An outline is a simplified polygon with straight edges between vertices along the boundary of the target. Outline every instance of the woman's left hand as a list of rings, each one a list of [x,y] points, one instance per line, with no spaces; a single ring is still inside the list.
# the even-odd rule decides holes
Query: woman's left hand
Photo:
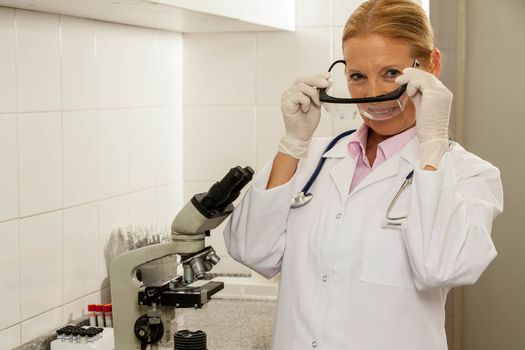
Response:
[[[434,75],[420,69],[412,68],[407,68],[403,70],[403,74],[396,79],[396,83],[401,84],[407,83],[407,94],[411,97],[414,102],[416,110],[416,128],[420,146],[420,163],[421,167],[430,166],[437,169],[439,163],[444,154],[448,151],[449,143],[449,136],[448,132],[450,113],[453,96],[452,92]]]

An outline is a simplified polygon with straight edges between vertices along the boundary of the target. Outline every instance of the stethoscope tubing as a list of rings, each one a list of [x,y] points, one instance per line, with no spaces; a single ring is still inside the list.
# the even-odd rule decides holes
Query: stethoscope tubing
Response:
[[[301,192],[306,195],[317,178],[325,163],[326,159],[325,157],[321,157],[314,171],[305,185],[302,189]],[[337,143],[339,141],[343,138],[352,134],[356,131],[354,128],[353,130],[349,130],[342,133],[336,136],[328,145],[323,152],[323,155],[334,147]]]
[[[308,192],[323,168],[326,158],[322,156],[321,157],[314,171],[301,191],[296,195],[292,201],[292,208],[296,208],[304,206],[312,199],[312,194]],[[391,225],[398,226],[402,220],[406,218],[406,216],[398,217],[390,217],[390,213],[398,198],[405,188],[412,183],[414,173],[413,169],[406,177],[402,185],[391,202],[386,213],[386,219]],[[322,154],[323,155],[334,147],[341,139],[354,133],[357,130],[353,129],[344,132],[336,136],[326,147]]]

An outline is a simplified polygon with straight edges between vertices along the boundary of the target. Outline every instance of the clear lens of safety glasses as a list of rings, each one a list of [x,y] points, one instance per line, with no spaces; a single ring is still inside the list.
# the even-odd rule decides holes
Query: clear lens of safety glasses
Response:
[[[334,116],[344,119],[353,118],[358,112],[365,118],[377,120],[387,120],[400,114],[406,107],[408,100],[408,96],[406,93],[406,84],[400,86],[392,81],[390,84],[393,88],[391,92],[377,96],[364,98],[351,96],[349,86],[352,82],[349,83],[346,71],[345,61],[340,60],[333,63],[328,71],[331,73],[331,85],[326,89],[320,89],[320,98],[328,112]],[[359,92],[359,87],[351,89]]]
[[[380,102],[374,102],[357,104],[357,108],[360,114],[364,117],[375,120],[387,120],[392,118],[402,113],[404,110],[408,101],[408,97],[406,91],[401,97],[395,100]]]

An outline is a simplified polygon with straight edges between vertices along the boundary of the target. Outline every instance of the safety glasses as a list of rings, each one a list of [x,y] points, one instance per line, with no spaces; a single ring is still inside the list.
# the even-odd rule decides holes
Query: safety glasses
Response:
[[[344,115],[348,115],[350,107],[351,114],[355,115],[356,109],[363,117],[376,120],[386,120],[400,114],[405,108],[408,101],[408,97],[406,93],[407,84],[399,85],[394,82],[400,72],[395,70],[386,71],[384,74],[385,85],[392,88],[391,92],[373,97],[351,97],[350,90],[357,91],[363,90],[360,86],[360,74],[357,74],[357,78],[349,77],[346,71],[346,64],[344,60],[338,60],[331,64],[329,71],[332,76],[332,85],[328,88],[321,88],[319,92],[320,101],[325,103],[325,107],[330,113],[338,116],[343,119],[346,119]],[[419,66],[419,62],[415,58],[412,67],[415,68]],[[344,105],[356,105],[348,107]]]

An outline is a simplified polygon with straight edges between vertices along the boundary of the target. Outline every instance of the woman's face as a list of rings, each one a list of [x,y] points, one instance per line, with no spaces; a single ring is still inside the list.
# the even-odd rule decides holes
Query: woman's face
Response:
[[[410,46],[377,34],[372,34],[348,39],[343,44],[344,56],[346,63],[346,76],[350,95],[355,98],[364,97],[373,97],[391,92],[400,87],[394,81],[402,73],[402,69],[413,66],[414,60],[410,53]],[[416,123],[415,108],[412,100],[408,98],[408,102],[401,113],[387,120],[373,120],[362,116],[365,123],[378,134],[384,136],[394,135],[407,129]]]

